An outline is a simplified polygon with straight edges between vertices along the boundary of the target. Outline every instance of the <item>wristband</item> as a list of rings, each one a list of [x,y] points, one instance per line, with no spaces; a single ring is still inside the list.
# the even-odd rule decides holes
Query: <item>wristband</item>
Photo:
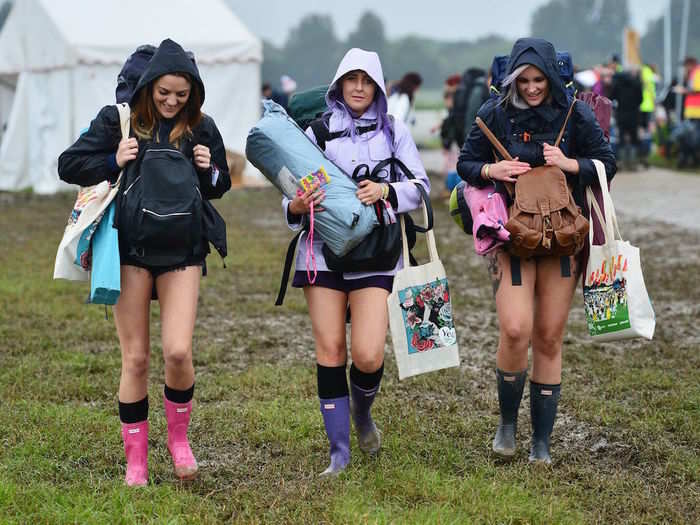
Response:
[[[383,183],[382,186],[382,197],[381,195],[382,200],[386,200],[388,198],[389,194],[389,186],[387,183]]]
[[[485,166],[483,176],[487,181],[492,181],[492,179],[489,173],[490,164],[486,163]]]

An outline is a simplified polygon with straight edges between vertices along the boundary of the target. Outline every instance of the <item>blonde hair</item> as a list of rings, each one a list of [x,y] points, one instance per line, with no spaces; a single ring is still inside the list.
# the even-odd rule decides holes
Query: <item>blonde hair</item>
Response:
[[[519,109],[527,109],[529,106],[520,96],[517,89],[517,84],[516,80],[523,71],[529,67],[529,64],[523,64],[515,69],[515,70],[505,77],[502,83],[502,88],[506,88],[506,92],[502,100],[503,105],[504,104],[508,103]]]

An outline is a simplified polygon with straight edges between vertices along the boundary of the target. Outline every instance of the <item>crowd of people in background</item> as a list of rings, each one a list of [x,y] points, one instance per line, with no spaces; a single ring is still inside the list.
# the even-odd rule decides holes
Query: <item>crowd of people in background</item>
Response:
[[[630,171],[649,167],[651,156],[656,156],[681,168],[700,165],[700,67],[696,58],[688,55],[683,62],[683,79],[674,78],[665,84],[655,64],[624,66],[617,54],[613,54],[608,62],[585,70],[574,69],[573,84],[577,92],[590,91],[611,100],[614,108],[610,130],[610,141],[620,169]],[[452,189],[460,180],[456,170],[457,157],[479,108],[489,97],[492,90],[490,68],[470,67],[462,73],[456,73],[445,79],[443,87],[444,118],[430,130],[439,135],[443,156],[441,175],[445,178],[444,196],[448,196]],[[388,113],[411,126],[415,121],[415,95],[424,81],[418,72],[407,72],[398,80],[384,80],[388,97]],[[296,89],[296,82],[284,74],[280,80],[280,87],[274,90],[269,83],[263,84],[262,97],[272,99],[287,109],[290,97]]]
[[[676,77],[665,87],[655,64],[623,67],[618,55],[612,55],[609,62],[584,71],[576,70],[573,81],[577,92],[589,91],[610,98],[614,108],[610,132],[610,141],[621,169],[634,171],[641,167],[648,168],[650,155],[655,154],[668,160],[674,160],[678,167],[700,165],[700,68],[695,57],[688,57],[683,61],[684,74],[681,83]],[[443,171],[448,191],[461,180],[456,175],[456,155],[465,139],[464,135],[482,103],[488,98],[491,87],[491,74],[477,68],[469,68],[462,75],[454,74],[445,80],[443,91],[444,103],[447,115],[438,128],[445,160]]]

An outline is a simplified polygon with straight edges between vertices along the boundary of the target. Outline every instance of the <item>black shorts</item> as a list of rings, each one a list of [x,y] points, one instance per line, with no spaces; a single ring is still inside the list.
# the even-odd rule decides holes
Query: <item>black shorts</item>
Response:
[[[133,259],[123,254],[120,258],[120,265],[126,265],[133,266],[147,270],[151,275],[153,279],[153,283],[151,296],[151,300],[156,300],[158,299],[155,281],[158,277],[166,273],[182,269],[191,266],[200,266],[202,269],[202,276],[206,276],[206,261],[200,257],[189,259],[187,259],[180,264],[167,266],[157,266],[147,265]]]
[[[292,286],[296,288],[302,288],[306,286],[318,286],[333,289],[347,293],[357,290],[372,287],[376,287],[384,289],[391,293],[392,290],[394,277],[389,275],[376,275],[355,279],[344,279],[342,272],[324,271],[317,272],[316,280],[313,285],[309,282],[306,271],[295,271],[293,279]]]

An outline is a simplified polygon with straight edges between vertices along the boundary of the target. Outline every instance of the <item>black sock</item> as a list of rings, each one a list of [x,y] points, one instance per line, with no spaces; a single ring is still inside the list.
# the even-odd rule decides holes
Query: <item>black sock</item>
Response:
[[[346,364],[335,367],[327,367],[317,363],[317,372],[318,394],[320,399],[333,399],[349,395],[346,373]]]
[[[384,366],[384,362],[377,371],[369,373],[363,372],[355,367],[354,362],[350,369],[350,381],[355,385],[365,390],[373,390],[378,386],[383,376]]]
[[[177,390],[164,385],[164,392],[166,399],[172,402],[177,403],[187,403],[192,400],[194,391],[194,382],[191,387],[185,390]]]
[[[119,400],[119,416],[122,423],[128,424],[135,423],[147,420],[149,407],[148,400],[148,396],[139,401],[131,403],[124,403]]]

